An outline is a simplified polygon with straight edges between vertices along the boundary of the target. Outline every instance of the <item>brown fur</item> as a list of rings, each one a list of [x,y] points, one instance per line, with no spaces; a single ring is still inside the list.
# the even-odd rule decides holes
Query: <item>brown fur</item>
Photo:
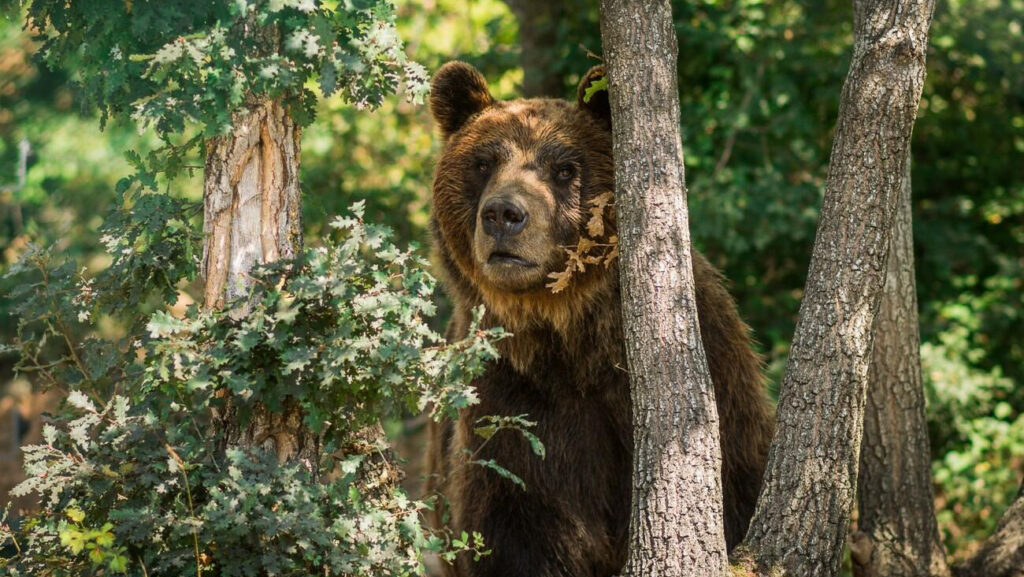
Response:
[[[449,499],[450,524],[457,530],[480,531],[492,553],[476,563],[464,555],[447,571],[453,576],[608,576],[616,574],[625,560],[630,501],[632,442],[629,382],[623,342],[617,266],[594,265],[574,277],[568,289],[555,295],[545,286],[547,273],[564,268],[564,246],[573,246],[585,230],[587,201],[615,186],[606,94],[583,104],[582,90],[602,72],[596,69],[581,82],[579,103],[542,99],[496,102],[489,96],[484,79],[468,65],[449,62],[435,77],[430,104],[447,142],[435,175],[432,221],[436,262],[456,309],[447,333],[451,340],[465,336],[472,308],[486,305],[485,324],[503,326],[515,335],[498,344],[502,355],[475,383],[481,402],[464,410],[457,422],[432,425],[428,491],[439,491]],[[748,327],[742,322],[718,272],[699,253],[693,259],[700,329],[714,384],[721,422],[726,537],[731,548],[743,538],[757,498],[773,425],[773,414],[763,388],[760,359],[752,349]],[[493,459],[526,481],[525,491],[488,469],[465,462],[483,441],[473,431],[476,420],[485,415],[529,415],[548,451],[545,460],[534,456],[515,432],[498,432],[473,459]],[[531,210],[527,228],[513,239],[496,240],[480,234],[480,205],[496,194],[520,199]],[[551,142],[568,149],[576,172],[571,183],[559,185],[542,155]],[[486,253],[498,245],[538,263],[533,268],[491,267]],[[491,150],[489,160],[478,160],[482,150]],[[614,221],[605,224],[613,234]]]

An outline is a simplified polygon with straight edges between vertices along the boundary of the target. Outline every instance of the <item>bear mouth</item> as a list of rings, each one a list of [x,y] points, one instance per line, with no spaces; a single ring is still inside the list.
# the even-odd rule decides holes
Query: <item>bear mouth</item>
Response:
[[[488,258],[488,264],[493,265],[509,265],[527,268],[532,268],[537,266],[536,263],[526,260],[514,254],[502,251],[493,251]]]

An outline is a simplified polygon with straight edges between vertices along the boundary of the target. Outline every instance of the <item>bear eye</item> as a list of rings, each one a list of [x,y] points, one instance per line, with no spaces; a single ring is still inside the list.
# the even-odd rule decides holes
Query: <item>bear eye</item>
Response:
[[[489,162],[485,160],[478,160],[475,164],[475,169],[479,174],[483,175],[487,174],[490,170],[491,166]]]
[[[556,167],[555,177],[557,181],[564,184],[572,180],[576,173],[575,165],[570,164],[563,164]]]

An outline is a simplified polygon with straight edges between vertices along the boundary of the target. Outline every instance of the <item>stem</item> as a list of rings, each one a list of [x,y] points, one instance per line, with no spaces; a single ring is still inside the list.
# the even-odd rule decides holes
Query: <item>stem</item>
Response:
[[[191,520],[195,520],[194,506],[187,474],[187,466],[170,445],[164,445],[169,454],[179,466],[184,483],[189,511]],[[197,577],[202,577],[202,569],[198,536],[195,526],[193,524],[192,531],[194,548],[194,552],[196,563],[196,573]]]

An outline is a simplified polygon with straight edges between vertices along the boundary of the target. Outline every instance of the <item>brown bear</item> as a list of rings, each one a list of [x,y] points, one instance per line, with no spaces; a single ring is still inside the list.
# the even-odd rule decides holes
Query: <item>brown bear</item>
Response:
[[[463,62],[444,64],[432,81],[430,105],[445,142],[435,173],[431,222],[436,265],[455,309],[447,331],[449,340],[465,337],[474,307],[485,305],[484,325],[502,326],[514,335],[498,343],[501,356],[474,382],[480,403],[463,410],[458,421],[432,425],[428,463],[428,492],[447,496],[449,523],[456,531],[479,531],[491,553],[475,562],[465,554],[445,570],[453,576],[601,577],[615,575],[625,563],[628,532],[633,448],[630,389],[623,338],[618,274],[615,262],[593,264],[574,274],[563,291],[552,292],[549,275],[566,269],[567,247],[577,247],[580,238],[589,235],[593,200],[614,190],[611,128],[607,92],[599,92],[584,103],[584,90],[604,72],[596,67],[580,83],[577,102],[547,99],[494,100],[481,73]],[[700,328],[720,414],[726,539],[730,549],[742,540],[754,510],[773,428],[774,415],[763,385],[761,361],[719,273],[700,254],[694,253],[693,263]],[[484,415],[524,415],[537,423],[534,430],[546,447],[546,458],[536,457],[520,434],[500,432],[485,444],[473,429]],[[525,481],[525,490],[487,467],[467,464],[467,454],[476,459],[492,459]],[[603,224],[605,241],[614,234],[614,217],[609,213]]]

